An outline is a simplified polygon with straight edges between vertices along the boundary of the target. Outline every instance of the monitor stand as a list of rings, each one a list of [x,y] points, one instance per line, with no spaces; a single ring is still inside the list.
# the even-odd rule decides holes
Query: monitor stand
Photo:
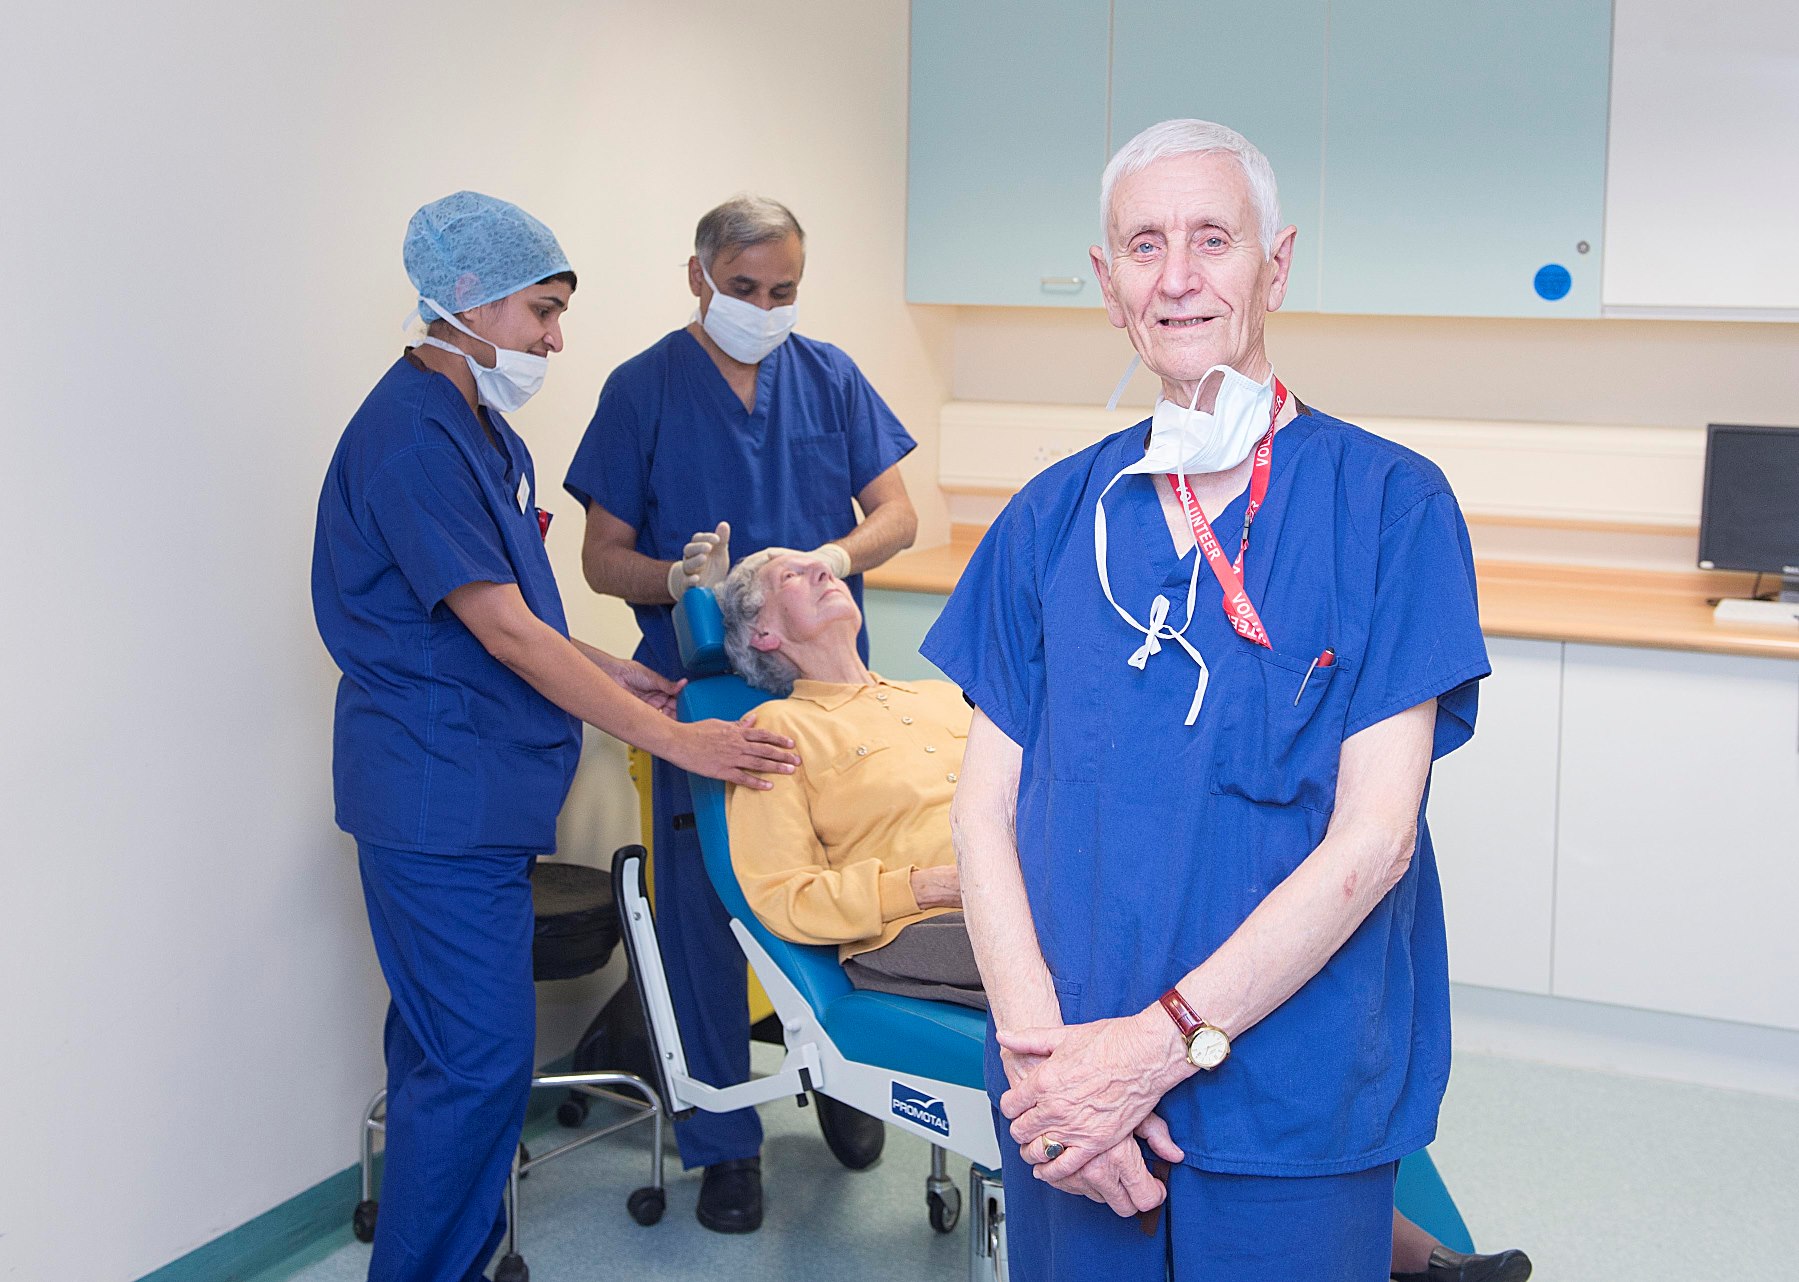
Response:
[[[1731,626],[1770,627],[1788,630],[1799,627],[1799,576],[1785,576],[1780,580],[1781,588],[1777,599],[1770,601],[1734,598],[1720,600],[1714,610],[1714,624]]]

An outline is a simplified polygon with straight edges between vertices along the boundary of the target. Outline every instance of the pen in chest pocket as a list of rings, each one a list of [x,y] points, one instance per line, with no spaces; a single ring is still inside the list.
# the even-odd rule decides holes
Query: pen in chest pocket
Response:
[[[1327,646],[1312,662],[1308,667],[1293,701],[1293,706],[1297,706],[1314,671],[1321,667],[1329,668],[1333,666],[1336,658],[1334,650]]]

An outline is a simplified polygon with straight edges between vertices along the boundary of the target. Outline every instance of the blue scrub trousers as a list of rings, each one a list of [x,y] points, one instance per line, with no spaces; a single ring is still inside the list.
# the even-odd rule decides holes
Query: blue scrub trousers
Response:
[[[747,962],[729,927],[729,917],[706,872],[697,831],[691,824],[694,808],[685,770],[659,759],[653,759],[654,863],[657,932],[667,981],[690,1073],[707,1084],[724,1088],[750,1079]],[[684,1169],[693,1169],[759,1154],[763,1132],[754,1108],[724,1113],[697,1112],[674,1125]],[[673,826],[676,815],[690,816],[680,831]]]
[[[477,1282],[505,1233],[504,1191],[523,1123],[533,1069],[536,1014],[531,959],[534,921],[529,873],[534,856],[404,852],[358,841],[359,860],[374,945],[392,997],[384,1028],[387,1081],[386,1146],[369,1282]]]
[[[1040,1282],[1248,1282],[1386,1282],[1391,1267],[1393,1198],[1396,1162],[1341,1176],[1275,1177],[1214,1174],[1183,1164],[1170,1170],[1166,1200],[1154,1236],[1143,1233],[1137,1219],[1119,1217],[1108,1206],[1057,1190],[1035,1179],[1009,1135],[1009,1123],[996,1111],[1006,1203],[1007,1262],[1012,1278]]]

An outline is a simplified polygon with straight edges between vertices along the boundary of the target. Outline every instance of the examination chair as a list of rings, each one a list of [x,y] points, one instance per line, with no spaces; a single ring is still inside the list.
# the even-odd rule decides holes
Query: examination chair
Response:
[[[783,1030],[786,1052],[777,1072],[737,1085],[716,1088],[689,1075],[647,900],[641,847],[626,847],[615,856],[613,874],[630,962],[645,1007],[666,1106],[676,1119],[695,1109],[718,1112],[798,1097],[813,1089],[928,1141],[932,1164],[925,1189],[929,1221],[937,1233],[953,1232],[962,1218],[962,1191],[947,1172],[949,1152],[971,1161],[968,1219],[970,1279],[1006,1280],[1000,1159],[983,1080],[984,1014],[962,1006],[853,990],[832,947],[793,944],[770,933],[749,909],[731,865],[723,783],[690,775],[696,824],[707,871],[730,917],[732,931],[765,989]],[[731,674],[723,645],[723,620],[710,590],[690,589],[675,612],[676,633],[689,682],[678,698],[682,720],[736,719],[770,697]]]
[[[771,934],[748,906],[731,863],[723,783],[690,775],[697,828],[706,869],[731,919],[731,929],[771,999],[785,1037],[786,1055],[775,1074],[720,1089],[689,1075],[643,883],[642,848],[626,847],[615,856],[613,876],[631,967],[638,980],[666,1107],[676,1119],[693,1110],[728,1111],[816,1090],[928,1141],[932,1168],[925,1184],[930,1223],[940,1233],[953,1231],[962,1212],[959,1188],[947,1175],[947,1152],[970,1160],[969,1266],[971,1282],[1005,1281],[1004,1189],[999,1174],[1000,1157],[982,1072],[986,1016],[967,1007],[852,989],[834,948],[791,943]],[[711,590],[692,587],[674,610],[677,640],[689,680],[678,699],[681,720],[736,719],[771,697],[732,674],[724,649],[722,616]],[[1465,1225],[1426,1151],[1401,1161],[1395,1203],[1404,1214],[1456,1251],[1474,1250]]]

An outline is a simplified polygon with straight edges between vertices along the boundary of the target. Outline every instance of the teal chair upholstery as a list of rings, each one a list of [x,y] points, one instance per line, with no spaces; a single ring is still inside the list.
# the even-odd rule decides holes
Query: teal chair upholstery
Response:
[[[723,783],[690,775],[697,829],[708,874],[728,913],[740,921],[799,990],[845,1057],[889,1070],[981,1088],[986,1020],[980,1012],[950,1004],[853,990],[845,976],[835,948],[790,943],[769,932],[746,903],[731,863]],[[692,587],[675,611],[677,639],[689,680],[678,699],[678,712],[684,722],[712,718],[735,720],[769,698],[730,672],[723,645],[723,622],[711,591]]]

